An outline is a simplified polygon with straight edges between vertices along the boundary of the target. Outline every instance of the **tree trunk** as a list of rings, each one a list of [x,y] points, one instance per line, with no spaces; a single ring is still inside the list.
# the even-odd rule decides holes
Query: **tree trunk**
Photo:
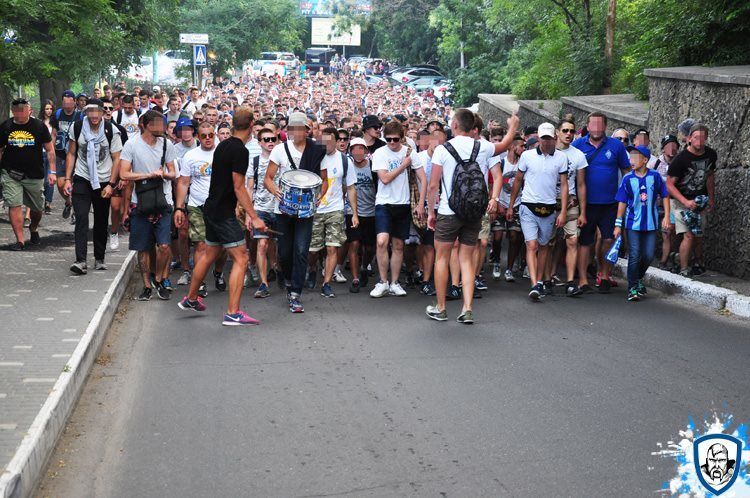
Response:
[[[8,118],[10,117],[10,105],[12,98],[11,99],[12,92],[10,88],[0,83],[0,122],[4,122]]]
[[[613,63],[613,51],[615,35],[616,19],[616,6],[617,0],[609,0],[608,5],[608,9],[606,21],[606,31],[604,51],[605,69],[603,80],[603,94],[611,94]]]
[[[43,77],[39,79],[40,103],[47,99],[52,100],[56,108],[60,107],[62,103],[62,93],[69,88],[71,83],[70,79],[65,77],[55,78],[47,78]]]

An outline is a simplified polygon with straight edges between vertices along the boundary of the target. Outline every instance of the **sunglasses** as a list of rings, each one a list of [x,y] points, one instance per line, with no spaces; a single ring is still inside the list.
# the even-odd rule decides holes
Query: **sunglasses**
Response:
[[[105,106],[102,108],[106,111],[113,111],[114,109],[114,107],[112,106]]]
[[[571,128],[568,128],[564,129],[560,129],[561,133],[565,134],[570,133],[575,133],[575,129]]]
[[[199,134],[199,138],[202,139],[213,138],[215,137],[215,133],[211,132],[212,133],[204,134]]]
[[[629,138],[625,137],[614,137],[624,143],[628,143],[630,142]]]
[[[399,137],[385,137],[385,141],[389,143],[396,143],[401,141],[401,138]]]
[[[348,141],[349,139],[350,138],[345,136],[341,136],[336,140],[341,141]]]
[[[266,143],[272,143],[277,141],[277,137],[273,136],[269,137],[262,137],[261,140]]]

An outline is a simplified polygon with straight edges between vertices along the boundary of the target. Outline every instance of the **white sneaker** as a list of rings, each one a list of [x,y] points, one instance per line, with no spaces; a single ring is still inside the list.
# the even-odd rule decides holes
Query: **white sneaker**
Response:
[[[384,282],[380,281],[382,282],[378,282],[370,293],[370,296],[374,298],[386,297],[389,293],[389,286],[388,282]]]
[[[506,283],[507,282],[514,282],[515,280],[512,270],[508,269],[507,268],[504,275]]]
[[[401,287],[400,283],[396,281],[391,284],[389,290],[389,294],[394,296],[401,297],[406,296],[407,292]]]
[[[500,276],[501,278],[501,273],[500,266],[497,262],[493,264],[492,275],[494,280],[499,280]]]
[[[191,279],[191,275],[189,271],[184,271],[180,278],[178,280],[177,284],[180,285],[187,285],[189,284]]]
[[[347,278],[343,275],[340,269],[336,271],[335,271],[333,275],[333,278],[334,282],[339,283],[345,283],[347,282]]]
[[[120,244],[119,239],[119,234],[117,233],[110,233],[109,236],[109,246],[111,251],[118,251],[119,249]]]
[[[524,266],[523,275],[522,273],[523,278],[530,278],[529,269],[528,271],[528,266]]]

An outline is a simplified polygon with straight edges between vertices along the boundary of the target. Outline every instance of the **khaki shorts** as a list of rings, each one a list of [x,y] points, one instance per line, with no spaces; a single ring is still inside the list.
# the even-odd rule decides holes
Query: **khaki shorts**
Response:
[[[481,227],[478,236],[479,240],[488,240],[490,235],[491,226],[489,213],[488,215],[486,212],[481,221]]]
[[[32,211],[40,212],[44,210],[44,179],[31,179],[27,178],[19,181],[10,177],[6,170],[2,170],[0,174],[0,180],[3,186],[3,196],[5,204],[9,207],[27,206]]]
[[[566,239],[574,237],[578,237],[580,230],[578,226],[578,219],[580,215],[580,210],[579,206],[568,207],[566,222],[562,229],[563,234],[563,238]]]
[[[435,241],[445,243],[453,243],[458,239],[460,244],[474,246],[479,240],[478,236],[481,228],[482,220],[478,220],[474,222],[465,222],[459,219],[454,215],[446,215],[438,214],[436,222]]]
[[[670,220],[674,219],[675,231],[677,235],[691,232],[690,228],[685,223],[682,214],[686,209],[684,205],[675,199],[670,199],[670,211],[671,213]],[[706,226],[706,217],[705,212],[701,218],[702,229],[705,233]],[[697,237],[702,237],[703,233],[693,235]]]
[[[202,210],[199,207],[187,206],[189,226],[188,234],[191,243],[205,242],[206,238],[206,226]]]
[[[320,250],[324,247],[341,247],[346,241],[346,236],[344,216],[344,211],[337,211],[328,213],[316,213],[313,218],[312,237],[309,250],[311,252],[316,252]]]

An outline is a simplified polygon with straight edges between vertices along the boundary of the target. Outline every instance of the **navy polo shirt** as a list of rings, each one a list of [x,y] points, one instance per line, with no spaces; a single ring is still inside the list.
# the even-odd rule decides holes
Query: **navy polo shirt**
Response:
[[[616,202],[615,197],[618,189],[620,178],[619,174],[620,170],[630,170],[629,156],[625,147],[620,140],[605,137],[599,147],[603,149],[598,152],[591,162],[589,158],[593,156],[596,149],[589,141],[589,137],[585,136],[573,141],[572,145],[584,153],[590,163],[586,169],[587,204],[611,204]]]

